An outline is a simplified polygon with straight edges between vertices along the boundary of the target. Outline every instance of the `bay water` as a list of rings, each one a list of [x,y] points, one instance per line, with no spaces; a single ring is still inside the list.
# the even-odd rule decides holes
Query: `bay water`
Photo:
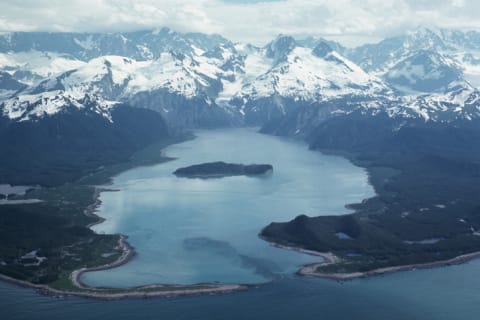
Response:
[[[97,213],[107,220],[93,228],[98,233],[119,233],[127,235],[137,254],[131,262],[118,268],[85,274],[81,280],[92,286],[124,287],[156,283],[194,284],[199,283],[237,283],[248,284],[263,283],[290,275],[296,271],[302,264],[318,262],[321,258],[273,247],[258,237],[259,231],[272,222],[288,221],[301,214],[313,216],[347,214],[346,204],[358,202],[374,194],[364,170],[354,166],[344,158],[324,155],[310,150],[303,143],[260,134],[251,129],[229,129],[225,130],[199,131],[195,139],[168,147],[164,154],[176,160],[153,166],[136,168],[116,177],[110,187],[119,191],[101,193],[102,204]],[[214,161],[248,164],[272,164],[274,168],[273,174],[253,177],[239,176],[209,179],[177,177],[171,173],[180,167]]]
[[[272,221],[287,221],[299,214],[319,215],[348,213],[344,205],[372,196],[374,191],[368,184],[365,172],[339,157],[333,157],[310,151],[301,143],[257,134],[249,129],[227,130],[197,132],[197,139],[169,147],[165,152],[178,160],[154,166],[133,169],[116,177],[112,187],[121,191],[102,193],[99,214],[108,220],[95,228],[97,232],[117,232],[126,234],[138,253],[137,257],[125,266],[107,271],[88,273],[83,280],[92,285],[106,285],[120,287],[150,283],[196,283],[200,282],[259,283],[258,287],[246,291],[229,294],[171,298],[133,299],[106,301],[67,297],[59,298],[43,296],[33,290],[0,282],[0,307],[2,319],[228,319],[307,319],[406,320],[410,319],[447,320],[471,320],[480,316],[480,259],[462,265],[426,270],[418,270],[344,282],[322,279],[298,277],[293,273],[299,265],[319,259],[271,247],[256,236],[261,228]],[[209,180],[177,178],[171,174],[177,167],[217,160],[241,163],[271,163],[274,167],[273,176],[260,178],[236,177]]]

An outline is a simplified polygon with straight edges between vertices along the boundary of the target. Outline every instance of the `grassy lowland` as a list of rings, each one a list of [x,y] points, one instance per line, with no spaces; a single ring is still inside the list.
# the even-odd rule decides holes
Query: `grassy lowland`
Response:
[[[94,200],[94,188],[90,187],[74,185],[68,185],[51,189],[41,189],[28,195],[45,201],[37,204],[9,205],[0,205],[0,273],[14,278],[40,284],[46,284],[56,281],[61,273],[82,267],[99,265],[111,262],[119,256],[120,252],[116,248],[119,235],[98,235],[85,226],[97,221],[98,217],[85,215],[84,211]],[[28,258],[30,252],[36,252],[33,258]]]

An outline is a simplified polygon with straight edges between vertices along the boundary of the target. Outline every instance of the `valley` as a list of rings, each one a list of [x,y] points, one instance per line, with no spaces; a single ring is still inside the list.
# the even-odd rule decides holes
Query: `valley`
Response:
[[[258,127],[261,133],[305,142],[315,152],[342,156],[366,170],[376,195],[348,201],[321,213],[287,206],[291,211],[280,218],[274,217],[249,234],[253,237],[260,231],[262,237],[277,244],[334,254],[340,259],[334,264],[320,266],[313,271],[322,274],[346,274],[407,265],[428,264],[478,252],[480,247],[478,187],[480,180],[480,129],[480,90],[470,82],[478,66],[479,33],[419,28],[377,43],[351,48],[321,38],[299,39],[281,34],[263,47],[233,42],[221,36],[178,32],[165,28],[160,30],[110,34],[90,33],[40,33],[18,32],[0,35],[0,184],[42,186],[24,196],[43,202],[0,205],[0,223],[2,242],[0,250],[0,272],[10,277],[59,289],[73,289],[68,274],[79,268],[93,268],[114,262],[123,252],[118,246],[120,231],[97,233],[88,228],[100,218],[85,213],[98,198],[95,188],[128,169],[174,159],[164,157],[163,148],[170,144],[191,138],[190,130],[249,127]],[[223,242],[207,241],[200,235],[184,244],[185,248],[196,248],[200,244],[231,248]],[[21,263],[20,258],[34,251],[47,259],[38,266]],[[244,264],[258,267],[258,262],[233,255]],[[236,269],[248,279],[243,267],[229,266]],[[250,135],[252,145],[261,138]],[[344,204],[354,213],[345,215]],[[234,277],[229,283],[244,283]],[[170,279],[156,279],[162,283],[170,283]],[[135,283],[131,286],[146,285],[150,282]],[[23,196],[14,196],[13,200],[24,200]],[[217,279],[209,278],[207,283],[216,283]],[[186,286],[198,283],[184,280]],[[325,200],[320,192],[315,196]]]

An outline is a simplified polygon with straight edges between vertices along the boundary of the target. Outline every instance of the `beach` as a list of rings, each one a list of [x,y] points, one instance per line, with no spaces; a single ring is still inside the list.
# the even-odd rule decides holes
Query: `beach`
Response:
[[[237,291],[245,290],[252,286],[236,284],[214,284],[174,285],[154,284],[142,286],[126,288],[98,288],[88,286],[81,281],[81,277],[83,273],[115,268],[128,263],[135,255],[135,249],[127,242],[127,236],[119,234],[118,247],[121,251],[121,255],[114,261],[108,264],[98,266],[89,268],[82,268],[75,270],[70,274],[69,278],[75,289],[69,290],[64,290],[58,289],[42,284],[36,284],[14,278],[0,274],[0,280],[21,286],[35,289],[44,294],[54,296],[73,296],[109,300],[129,298],[170,297],[192,295],[213,294],[228,293]],[[86,226],[90,228],[105,221],[105,219],[98,216],[95,212],[101,202],[99,198],[102,191],[117,191],[112,189],[95,188],[93,199],[93,203],[84,210],[85,215],[97,218],[97,220]]]
[[[305,276],[310,276],[331,279],[341,281],[357,279],[403,271],[409,271],[419,269],[428,269],[461,264],[480,257],[480,252],[475,252],[458,256],[451,259],[417,264],[404,265],[381,268],[363,272],[339,273],[321,273],[316,271],[320,267],[337,263],[341,261],[341,258],[330,252],[321,252],[303,249],[298,247],[279,244],[264,239],[272,246],[288,250],[292,250],[306,254],[322,257],[324,261],[316,263],[305,265],[297,272],[298,275]]]
[[[80,280],[83,273],[104,270],[115,268],[128,263],[135,255],[135,250],[127,241],[128,236],[120,235],[118,243],[118,247],[122,252],[118,259],[108,264],[89,268],[83,268],[75,270],[71,273],[69,278],[74,286],[83,291],[79,292],[74,292],[54,290],[51,292],[57,293],[87,297],[105,299],[137,298],[154,297],[166,297],[204,294],[225,293],[242,290],[246,290],[249,286],[245,285],[211,285],[207,284],[191,285],[170,285],[156,284],[122,289],[110,288],[97,288],[88,286]],[[118,191],[113,189],[95,188],[94,201],[90,206],[85,209],[85,214],[99,219],[87,226],[90,228],[105,221],[106,220],[95,213],[96,209],[101,205],[100,193],[104,191]],[[46,288],[42,287],[42,289],[50,290],[51,288]]]
[[[122,289],[104,288],[100,289],[94,288],[76,291],[72,290],[61,290],[50,287],[47,285],[39,285],[5,276],[0,274],[0,280],[24,287],[29,288],[36,289],[39,293],[57,297],[72,296],[105,300],[112,300],[130,298],[173,297],[194,295],[217,294],[229,293],[244,290],[246,290],[250,287],[246,285],[196,285],[187,286],[161,285],[150,285],[139,287]]]

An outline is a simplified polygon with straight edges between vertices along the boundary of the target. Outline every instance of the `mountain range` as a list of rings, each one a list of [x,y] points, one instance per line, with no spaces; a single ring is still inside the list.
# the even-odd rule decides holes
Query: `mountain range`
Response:
[[[327,120],[342,117],[358,117],[388,119],[390,131],[395,132],[414,123],[431,123],[452,124],[461,121],[476,121],[480,116],[480,93],[477,87],[480,83],[480,32],[418,28],[402,35],[354,48],[347,48],[336,42],[317,37],[299,39],[281,34],[263,47],[233,42],[221,36],[196,33],[179,33],[164,27],[158,30],[108,34],[94,33],[35,33],[15,32],[0,35],[0,135],[7,138],[5,143],[22,143],[27,146],[37,139],[18,141],[22,136],[29,136],[33,127],[42,128],[68,116],[74,128],[76,123],[90,123],[93,131],[94,123],[109,132],[114,127],[119,131],[115,115],[121,112],[131,114],[130,120],[147,117],[153,121],[151,127],[161,128],[163,138],[183,129],[247,125],[263,127],[264,132],[308,138]],[[132,134],[137,138],[146,133],[132,123],[122,135]],[[96,135],[95,143],[107,145],[103,135]],[[64,132],[51,133],[46,140],[51,141],[54,136],[69,136]],[[22,132],[9,137],[11,131]]]

